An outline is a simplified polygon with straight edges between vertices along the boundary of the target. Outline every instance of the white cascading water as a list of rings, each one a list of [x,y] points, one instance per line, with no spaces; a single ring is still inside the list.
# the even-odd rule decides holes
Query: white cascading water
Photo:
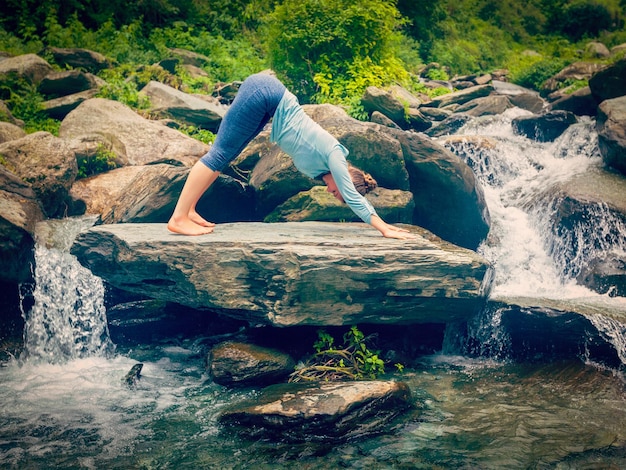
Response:
[[[601,204],[590,208],[588,226],[558,233],[552,225],[553,215],[559,201],[550,196],[551,189],[577,175],[602,167],[603,163],[598,148],[594,120],[583,117],[554,142],[540,143],[515,134],[510,123],[515,117],[530,114],[515,107],[499,116],[490,116],[474,120],[458,131],[457,136],[467,136],[467,139],[443,140],[444,145],[465,160],[472,168],[483,189],[491,217],[492,225],[488,240],[482,244],[478,251],[495,266],[495,278],[492,298],[516,297],[554,299],[566,304],[590,306],[589,310],[608,314],[592,314],[587,317],[603,336],[614,345],[624,364],[626,364],[626,329],[623,323],[611,317],[610,312],[626,312],[626,298],[598,294],[576,283],[575,278],[595,255],[612,251],[626,259],[626,230],[622,221],[615,217]],[[501,341],[497,313],[493,318],[484,318],[476,328],[490,331],[483,340]],[[477,135],[482,139],[482,145],[476,145]]]
[[[37,228],[34,271],[35,285],[33,293],[34,303],[30,311],[25,314],[24,353],[27,360],[44,362],[52,364],[93,356],[105,356],[113,351],[114,347],[109,337],[104,300],[104,286],[102,281],[83,266],[68,252],[78,232],[94,224],[92,219],[86,218],[78,219],[56,220],[40,223]]]

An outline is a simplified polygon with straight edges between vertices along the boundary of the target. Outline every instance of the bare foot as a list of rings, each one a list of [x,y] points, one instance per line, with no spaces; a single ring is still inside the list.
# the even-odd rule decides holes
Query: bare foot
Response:
[[[212,233],[214,229],[214,225],[209,227],[199,225],[190,219],[188,218],[181,218],[177,219],[171,218],[168,223],[167,227],[169,231],[177,234],[190,235],[201,235],[208,234]]]
[[[215,227],[215,223],[206,220],[195,211],[190,211],[188,214],[189,219],[193,222],[203,227]]]

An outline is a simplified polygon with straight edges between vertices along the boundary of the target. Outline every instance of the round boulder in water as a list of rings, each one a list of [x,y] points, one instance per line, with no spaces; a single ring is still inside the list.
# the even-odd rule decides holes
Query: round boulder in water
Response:
[[[332,382],[303,384],[297,383],[277,385],[264,389],[256,399],[235,404],[221,414],[220,422],[241,430],[251,437],[264,437],[281,441],[300,442],[320,442],[353,439],[383,432],[393,418],[411,407],[411,394],[408,386],[404,382],[384,381],[356,381],[352,382]]]

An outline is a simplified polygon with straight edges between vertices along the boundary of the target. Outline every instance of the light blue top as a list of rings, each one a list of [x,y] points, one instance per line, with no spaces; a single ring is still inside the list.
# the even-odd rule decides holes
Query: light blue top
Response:
[[[297,98],[290,92],[286,90],[274,114],[270,140],[275,143],[286,153],[292,157],[294,164],[299,171],[312,178],[317,178],[326,173],[331,173],[344,200],[354,212],[358,216],[366,223],[370,223],[371,216],[377,214],[372,206],[355,188],[349,173],[346,158],[349,151],[329,133],[307,115],[299,104]]]

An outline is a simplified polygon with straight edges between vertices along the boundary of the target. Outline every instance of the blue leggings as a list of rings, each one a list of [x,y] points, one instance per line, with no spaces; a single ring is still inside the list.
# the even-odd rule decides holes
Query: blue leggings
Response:
[[[238,156],[250,141],[257,136],[273,116],[279,103],[283,96],[286,88],[279,80],[269,74],[259,73],[250,76],[242,83],[234,100],[223,119],[221,123],[215,140],[209,151],[199,160],[212,170],[219,172]]]

